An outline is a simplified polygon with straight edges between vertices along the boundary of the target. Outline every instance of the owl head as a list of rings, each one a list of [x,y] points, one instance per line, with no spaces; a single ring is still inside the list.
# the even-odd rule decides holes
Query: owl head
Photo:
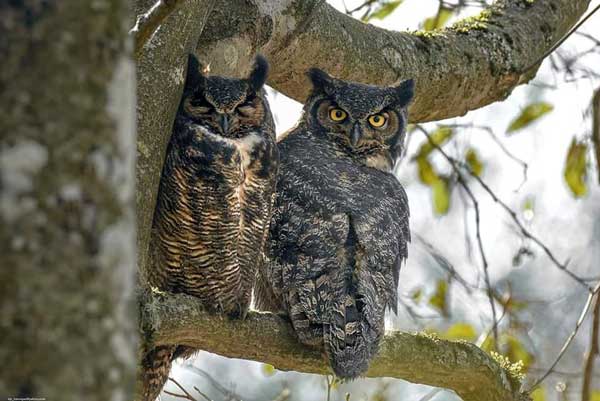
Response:
[[[401,82],[396,86],[382,87],[341,80],[332,77],[320,69],[312,68],[307,74],[312,83],[313,88],[304,110],[305,121],[311,133],[324,133],[351,154],[368,157],[375,155],[387,158],[392,165],[401,154],[407,123],[407,107],[414,96],[414,83],[412,79]]]
[[[179,109],[179,114],[190,119],[195,123],[205,126],[212,131],[225,137],[236,138],[262,125],[268,112],[268,107],[262,91],[268,72],[268,64],[265,58],[260,55],[256,56],[254,65],[248,77],[240,79],[217,76],[209,76],[194,54],[189,54],[186,81],[182,98]]]

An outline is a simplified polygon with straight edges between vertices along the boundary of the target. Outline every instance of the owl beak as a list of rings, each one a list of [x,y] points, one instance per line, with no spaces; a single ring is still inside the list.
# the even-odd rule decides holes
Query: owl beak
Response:
[[[222,129],[224,133],[227,133],[229,128],[229,122],[228,115],[226,114],[221,114],[220,117],[220,124]]]
[[[356,124],[355,124],[352,130],[351,137],[351,142],[352,146],[357,146],[361,138],[361,131],[358,123]]]

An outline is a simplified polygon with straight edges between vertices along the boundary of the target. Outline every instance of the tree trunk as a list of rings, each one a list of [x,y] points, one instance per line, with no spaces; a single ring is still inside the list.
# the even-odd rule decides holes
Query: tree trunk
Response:
[[[213,4],[213,0],[186,0],[174,13],[168,16],[146,45],[137,65],[138,84],[137,89],[138,99],[137,120],[138,124],[136,202],[137,209],[139,262],[140,270],[143,272],[159,182],[167,144],[171,134],[172,126],[183,88],[188,53],[192,52]],[[146,12],[156,0],[137,0],[136,11],[138,15]]]
[[[133,392],[137,327],[133,296],[135,271],[134,171],[135,149],[135,75],[127,43],[128,2],[124,0],[21,0],[0,3],[0,220],[0,362],[0,397],[33,397],[51,400],[126,400]]]

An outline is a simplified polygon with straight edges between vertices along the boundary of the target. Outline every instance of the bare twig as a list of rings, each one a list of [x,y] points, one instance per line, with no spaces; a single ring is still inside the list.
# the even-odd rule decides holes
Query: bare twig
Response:
[[[596,296],[593,314],[592,330],[591,332],[590,347],[586,356],[584,367],[582,390],[582,394],[581,401],[590,401],[591,393],[591,386],[593,375],[595,359],[600,355],[599,343],[600,339],[600,296]]]
[[[236,401],[241,401],[242,397],[233,391],[228,389],[222,385],[207,372],[195,366],[191,363],[187,363],[183,366],[188,370],[203,377],[210,382],[213,387],[229,400]]]
[[[524,161],[514,155],[511,151],[507,149],[494,132],[491,127],[471,124],[449,124],[448,127],[464,128],[468,128],[481,130],[487,132],[492,139],[498,146],[506,156],[507,156],[522,167],[523,173],[523,177],[522,181],[514,192],[518,192],[519,190],[527,180],[528,176],[528,164]]]
[[[441,391],[442,393],[442,389],[433,389],[423,397],[418,400],[421,401],[430,401],[434,399]]]
[[[458,174],[459,181],[465,190],[467,186],[461,175],[461,167],[468,172],[470,176],[476,180],[490,197],[505,210],[519,229],[522,235],[536,243],[544,252],[558,269],[564,272],[575,281],[585,288],[591,294],[593,290],[592,287],[586,283],[586,281],[582,279],[568,269],[568,260],[564,263],[559,262],[558,260],[546,245],[529,231],[521,222],[518,217],[516,212],[513,210],[495,194],[487,184],[476,174],[472,170],[469,165],[451,157],[438,145],[433,143],[426,130],[419,126],[417,127],[425,134],[434,148],[441,153],[444,158],[448,161],[452,168]]]
[[[458,181],[465,191],[473,204],[475,212],[476,234],[477,241],[483,266],[484,278],[487,294],[489,300],[492,313],[493,325],[493,332],[494,342],[497,348],[498,343],[497,320],[497,316],[494,298],[489,275],[489,266],[483,245],[483,242],[481,237],[480,218],[480,213],[478,201],[472,192],[470,188],[464,179],[460,170],[452,160],[441,148],[438,144],[434,142],[428,132],[421,126],[417,124],[417,128],[425,135],[432,146],[437,150],[442,153],[451,164],[457,176]]]
[[[175,397],[185,399],[191,401],[199,401],[191,395],[181,384],[174,379],[170,377],[169,376],[169,381],[173,382],[184,394],[179,394],[170,392],[164,389],[164,393]],[[203,393],[196,387],[194,385],[194,388],[204,399],[208,401],[212,401],[210,398]]]
[[[325,377],[326,381],[327,392],[326,395],[326,401],[330,401],[331,399],[331,390],[333,386],[333,384],[335,380],[335,376],[331,375],[328,375]]]
[[[544,375],[541,376],[526,392],[530,392],[538,386],[551,374],[553,370],[564,355],[567,350],[574,339],[588,312],[592,304],[594,298],[600,290],[600,283],[598,283],[594,289],[588,294],[588,297],[583,309],[577,322],[574,329],[565,342],[555,360]]]
[[[521,232],[522,235],[531,240],[539,246],[559,270],[563,271],[570,277],[585,288],[590,293],[594,290],[582,279],[568,269],[568,260],[564,263],[559,262],[554,255],[546,245],[522,225],[515,211],[512,210],[508,205],[498,198],[485,182],[478,176],[472,172],[469,166],[462,164],[492,198],[497,203],[508,213]]]
[[[598,5],[584,17],[571,29],[554,45],[535,61],[521,71],[523,73],[524,73],[534,68],[559,47],[574,33],[595,13],[600,9],[600,5]]]
[[[128,32],[134,37],[134,55],[135,59],[138,59],[142,53],[142,49],[160,25],[184,0],[158,0],[147,12],[138,16],[134,27]]]
[[[289,388],[285,387],[281,392],[273,401],[286,401],[290,398],[291,394],[291,392]]]
[[[421,243],[430,255],[437,263],[440,267],[450,275],[450,277],[454,279],[462,285],[469,294],[471,293],[473,289],[480,289],[477,286],[470,283],[460,275],[454,267],[452,263],[436,248],[422,236],[418,233],[413,233],[414,236],[419,243]]]

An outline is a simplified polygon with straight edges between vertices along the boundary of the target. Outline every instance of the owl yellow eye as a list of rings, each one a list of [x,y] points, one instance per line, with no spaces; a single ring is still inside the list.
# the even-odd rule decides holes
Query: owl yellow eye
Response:
[[[329,111],[329,115],[331,119],[332,120],[336,122],[340,122],[344,120],[347,116],[346,112],[338,108],[334,108]]]
[[[383,115],[379,114],[375,114],[375,115],[370,116],[368,120],[371,126],[372,126],[376,128],[380,128],[384,126],[386,122],[386,117]]]

